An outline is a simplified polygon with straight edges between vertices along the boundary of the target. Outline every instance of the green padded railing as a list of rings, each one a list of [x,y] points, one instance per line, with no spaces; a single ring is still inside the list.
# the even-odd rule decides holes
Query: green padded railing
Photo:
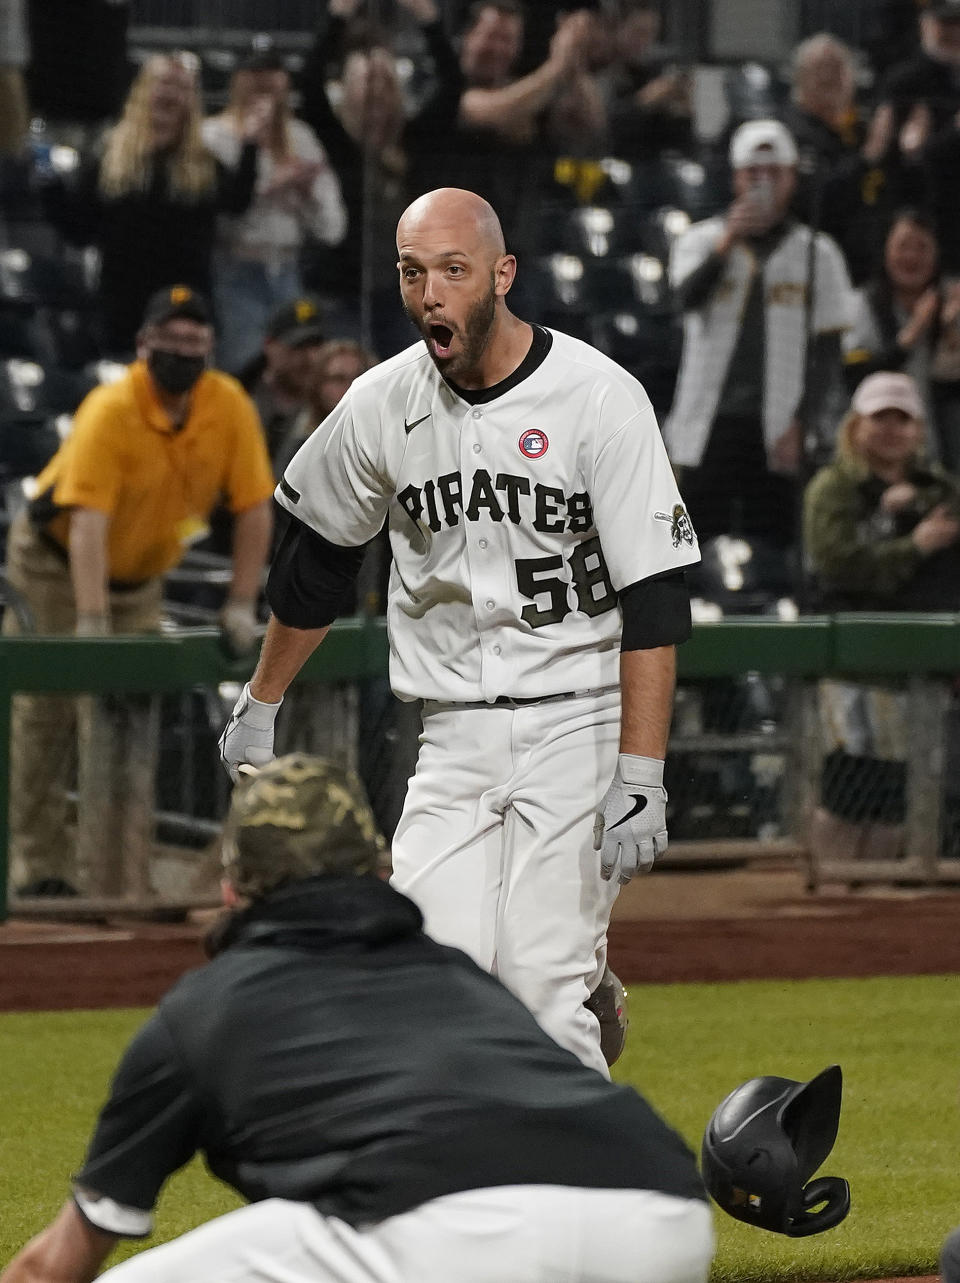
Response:
[[[960,673],[960,615],[839,615],[788,622],[768,617],[730,619],[696,625],[691,639],[679,648],[679,677],[687,680],[733,676],[750,671],[801,677],[833,675],[865,676]],[[236,661],[225,656],[214,631],[181,635],[79,639],[71,637],[0,637],[0,922],[6,915],[10,699],[15,692],[173,692],[235,680],[247,680],[254,660]],[[386,673],[389,646],[383,621],[339,620],[297,679],[308,682],[354,679]]]

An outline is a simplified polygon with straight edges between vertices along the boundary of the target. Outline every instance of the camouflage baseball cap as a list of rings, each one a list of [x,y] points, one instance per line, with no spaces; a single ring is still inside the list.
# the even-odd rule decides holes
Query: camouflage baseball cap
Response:
[[[357,775],[331,760],[293,753],[270,762],[235,790],[222,837],[222,862],[225,873],[240,894],[252,897],[263,896],[282,883],[321,874],[355,876],[377,873],[386,844],[377,826]]]

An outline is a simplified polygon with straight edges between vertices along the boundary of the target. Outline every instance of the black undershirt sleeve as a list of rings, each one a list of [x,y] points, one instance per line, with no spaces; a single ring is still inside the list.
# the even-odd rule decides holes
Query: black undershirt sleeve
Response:
[[[690,597],[684,570],[673,570],[639,581],[621,591],[619,598],[622,615],[622,651],[649,649],[681,643],[689,639],[692,632]]]
[[[266,593],[273,614],[285,626],[301,629],[317,629],[331,624],[337,617],[350,593],[360,569],[366,545],[345,547],[333,544],[291,515],[273,560],[268,577]]]

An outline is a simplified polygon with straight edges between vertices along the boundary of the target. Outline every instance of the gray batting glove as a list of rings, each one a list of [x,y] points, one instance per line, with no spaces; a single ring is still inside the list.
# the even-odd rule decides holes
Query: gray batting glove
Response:
[[[622,886],[639,873],[649,871],[657,857],[666,851],[668,843],[665,813],[667,794],[662,785],[664,764],[661,760],[620,753],[614,779],[607,791],[594,825],[594,849],[601,852],[601,875],[605,881],[615,877]]]
[[[274,757],[274,725],[276,716],[282,702],[270,703],[259,701],[250,694],[250,686],[247,682],[219,741],[220,758],[234,783],[241,779],[240,766],[246,764],[259,767],[268,763]]]

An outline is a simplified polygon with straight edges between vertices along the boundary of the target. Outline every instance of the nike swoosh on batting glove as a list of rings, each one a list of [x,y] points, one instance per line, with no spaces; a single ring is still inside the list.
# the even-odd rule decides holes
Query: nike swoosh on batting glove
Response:
[[[240,780],[239,767],[244,764],[260,767],[272,760],[274,753],[274,724],[277,713],[283,701],[268,703],[257,700],[250,693],[250,686],[247,682],[219,741],[220,758],[234,783]]]
[[[623,886],[639,873],[649,871],[657,857],[666,851],[668,843],[665,813],[667,794],[662,785],[664,761],[628,754],[620,754],[615,776],[603,800],[594,824],[594,849],[601,852],[601,874],[605,881],[615,878]]]

